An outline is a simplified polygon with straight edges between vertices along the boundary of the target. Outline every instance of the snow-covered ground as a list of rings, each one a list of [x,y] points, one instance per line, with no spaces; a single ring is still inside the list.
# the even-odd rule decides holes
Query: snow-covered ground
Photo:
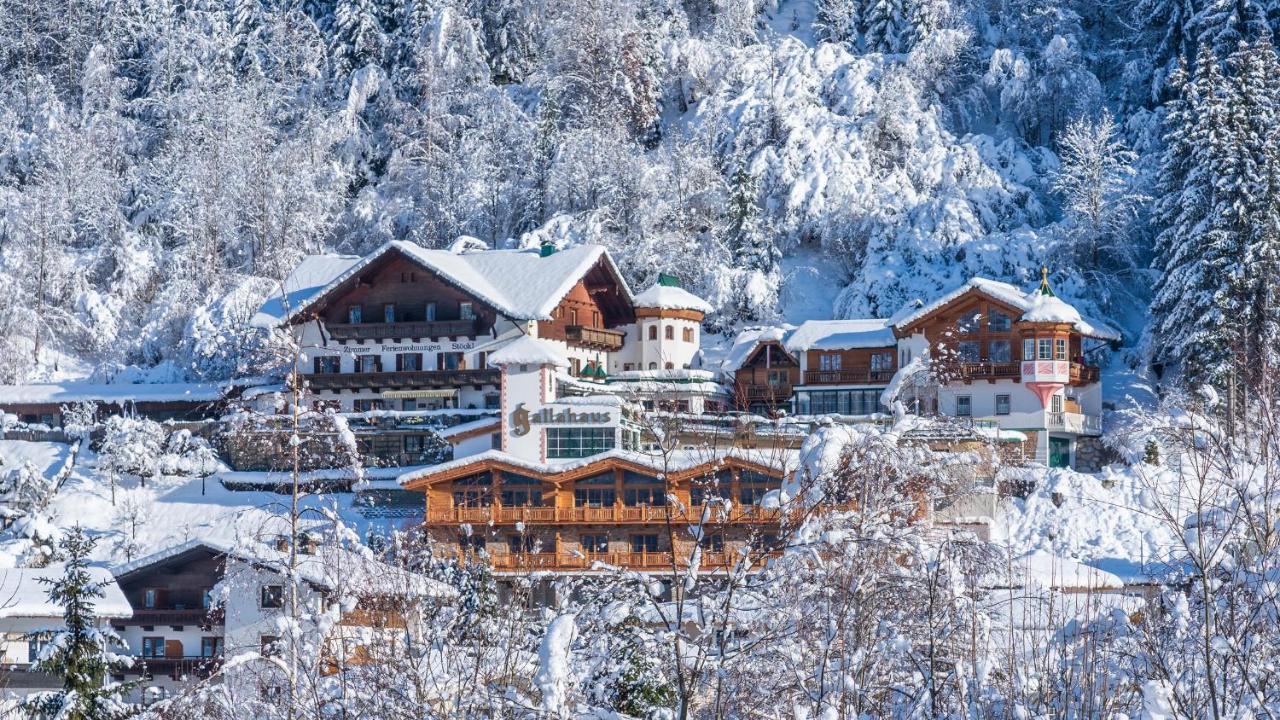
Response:
[[[54,479],[71,456],[71,446],[63,443],[18,441],[14,440],[0,440],[0,472],[19,467],[28,462],[47,478]]]

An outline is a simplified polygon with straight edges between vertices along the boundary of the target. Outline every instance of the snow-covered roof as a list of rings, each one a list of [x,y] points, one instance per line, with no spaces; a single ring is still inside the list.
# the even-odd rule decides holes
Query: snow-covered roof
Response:
[[[60,618],[63,614],[63,607],[47,599],[48,581],[60,579],[65,571],[60,567],[40,568],[11,568],[0,570],[0,618],[32,617],[37,618]],[[100,584],[104,597],[94,599],[94,615],[101,618],[130,618],[134,612],[109,570],[103,567],[88,567],[87,571],[92,581]]]
[[[790,332],[794,330],[794,326],[789,325],[769,326],[748,328],[740,332],[734,339],[731,347],[721,362],[721,372],[729,374],[736,372],[750,357],[755,348],[761,343],[773,341],[782,342]]]
[[[883,319],[853,319],[849,320],[810,320],[803,323],[787,336],[784,346],[787,351],[792,353],[810,350],[837,350],[892,347],[896,345],[896,338],[892,330]]]
[[[204,402],[216,401],[224,396],[226,388],[216,383],[181,383],[97,384],[75,381],[56,383],[0,386],[0,405],[13,404],[36,404],[93,401],[106,403],[187,401]]]
[[[406,241],[392,241],[360,259],[347,256],[312,256],[305,259],[284,282],[284,298],[272,298],[265,303],[251,322],[256,326],[271,327],[289,319],[390,251],[397,251],[490,305],[508,318],[526,320],[546,320],[560,300],[602,258],[617,278],[625,297],[630,301],[631,293],[606,250],[600,245],[579,245],[544,256],[536,249],[516,250],[496,250],[456,253],[447,250],[427,249]]]
[[[569,367],[570,363],[559,349],[548,343],[529,336],[523,336],[489,355],[486,361],[491,365],[497,366],[514,364],[523,365],[549,365],[557,367]]]
[[[456,438],[463,435],[469,435],[489,429],[495,430],[500,427],[501,421],[499,418],[491,417],[487,417],[477,420],[460,423],[438,431],[438,436],[447,441],[451,441]]]
[[[1036,551],[1015,559],[1011,563],[1011,568],[1018,583],[1028,585],[1068,591],[1119,589],[1124,588],[1124,582],[1114,574],[1072,559],[1051,554],[1047,552]],[[1007,580],[995,579],[994,586],[1002,586]]]
[[[573,471],[602,461],[619,460],[649,468],[656,472],[678,472],[733,458],[786,473],[793,469],[797,455],[793,450],[763,451],[729,447],[713,449],[675,450],[665,459],[660,455],[616,449],[586,457],[560,461],[540,462],[525,459],[500,450],[491,450],[437,465],[405,472],[398,480],[402,486],[410,482],[459,469],[471,465],[489,461],[500,462],[536,473],[551,474]]]
[[[634,301],[634,307],[667,309],[674,310],[690,310],[709,315],[713,310],[712,306],[704,300],[680,287],[656,284],[635,296]]]
[[[976,289],[1024,313],[1019,319],[1032,322],[1070,322],[1076,331],[1087,336],[1105,340],[1120,340],[1119,332],[1100,322],[1084,318],[1074,307],[1058,298],[1042,293],[1038,288],[1028,293],[1011,284],[975,276],[963,285],[928,303],[922,304],[912,310],[905,308],[899,311],[892,320],[892,327],[900,329],[930,314],[953,301],[971,290]],[[1057,302],[1048,302],[1040,298],[1052,298]],[[1035,318],[1050,318],[1041,321]],[[1057,318],[1070,318],[1063,321]],[[1028,316],[1035,309],[1035,314]]]

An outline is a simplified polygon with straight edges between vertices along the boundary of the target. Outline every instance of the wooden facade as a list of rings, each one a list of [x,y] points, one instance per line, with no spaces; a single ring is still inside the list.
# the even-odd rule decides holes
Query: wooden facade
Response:
[[[887,384],[892,378],[897,368],[897,356],[896,345],[882,348],[865,348],[834,350],[809,350],[805,352],[806,366],[803,376],[803,385],[872,384]]]
[[[1029,323],[1018,321],[1023,311],[973,287],[950,303],[898,330],[898,337],[905,337],[918,332],[923,333],[931,348],[931,356],[939,358],[945,373],[965,382],[1004,379],[1022,381],[1022,361],[1035,359],[1024,355],[1024,340],[1048,340],[1056,351],[1058,339],[1064,342],[1063,361],[1069,361],[1072,385],[1098,382],[1099,368],[1086,362],[1083,356],[1083,337],[1071,325],[1062,323]],[[940,345],[955,351],[951,353],[939,352]]]
[[[612,328],[635,321],[635,313],[623,296],[621,284],[601,261],[570,289],[553,310],[551,319],[538,321],[538,338],[563,341],[572,345],[609,352],[620,350],[626,334]]]
[[[736,404],[741,408],[755,413],[772,414],[789,407],[793,386],[800,384],[800,369],[797,360],[783,348],[779,342],[771,340],[759,344],[734,374],[734,391]]]
[[[611,456],[554,474],[539,473],[498,459],[480,460],[405,483],[405,489],[425,494],[425,529],[433,539],[462,556],[481,552],[496,570],[588,570],[597,562],[637,569],[659,569],[686,562],[693,548],[685,527],[701,521],[706,505],[716,497],[731,499],[727,513],[715,510],[706,526],[713,536],[704,543],[702,567],[723,568],[734,560],[733,550],[750,540],[776,536],[780,518],[778,511],[761,507],[757,502],[765,493],[780,486],[783,474],[777,469],[732,457],[665,473],[666,483],[655,468]]]

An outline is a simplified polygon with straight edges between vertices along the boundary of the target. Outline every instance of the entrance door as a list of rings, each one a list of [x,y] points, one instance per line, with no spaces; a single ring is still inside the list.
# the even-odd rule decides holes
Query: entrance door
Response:
[[[1049,467],[1060,468],[1070,467],[1070,440],[1065,438],[1049,437]]]

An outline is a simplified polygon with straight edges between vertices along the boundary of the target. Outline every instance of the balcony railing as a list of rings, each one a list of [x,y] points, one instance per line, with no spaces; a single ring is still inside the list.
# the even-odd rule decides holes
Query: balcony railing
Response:
[[[1102,424],[1100,416],[1071,412],[1046,412],[1046,429],[1052,431],[1058,431],[1084,435],[1100,435],[1102,430]]]
[[[203,625],[211,622],[216,624],[221,622],[220,613],[203,608],[142,608],[135,612],[127,622],[136,625]]]
[[[806,385],[817,384],[861,384],[886,383],[894,376],[895,370],[872,369],[868,367],[855,367],[839,370],[807,370],[804,375],[804,381]]]
[[[147,674],[151,675],[162,674],[176,680],[186,676],[191,676],[201,678],[209,677],[222,663],[222,656],[212,656],[152,657],[135,657],[132,665],[127,668],[125,672],[131,674]]]
[[[785,402],[789,400],[792,394],[793,387],[789,385],[755,384],[744,384],[739,386],[738,392],[748,400],[771,400],[775,399],[781,402]]]
[[[604,552],[598,553],[562,552],[499,554],[490,555],[487,560],[495,570],[504,571],[521,570],[589,570],[597,563],[637,570],[657,570],[689,567],[690,549],[682,548],[673,553],[665,550],[649,552]],[[703,570],[722,570],[741,559],[740,554],[705,550],[701,554],[699,568]],[[777,553],[769,553],[770,558]]]
[[[476,335],[477,319],[396,322],[389,323],[327,324],[326,327],[332,339],[341,341],[350,340],[415,339],[449,337],[472,337]]]
[[[1019,378],[1021,374],[1019,363],[1014,362],[1002,363],[985,362],[962,362],[959,366],[959,371],[963,379],[972,379]]]
[[[673,520],[679,522],[698,522],[702,516],[704,505],[689,506],[682,512],[674,506],[636,506],[614,505],[601,507],[516,507],[498,506],[476,507],[452,507],[428,510],[425,517],[428,523],[449,524],[460,523],[479,524],[643,524]],[[780,518],[779,510],[750,505],[734,504],[729,512],[712,511],[712,522],[746,523],[777,523]]]
[[[578,325],[570,325],[565,328],[566,343],[610,352],[619,350],[623,347],[625,333],[619,331],[601,328],[595,328]]]
[[[1100,368],[1097,366],[1072,362],[1070,368],[1070,382],[1073,384],[1089,384],[1099,382],[1100,378]]]
[[[388,389],[453,387],[471,385],[498,384],[500,380],[500,370],[492,368],[479,369],[358,373],[329,373],[309,374],[305,376],[313,390],[328,390],[378,388]]]

